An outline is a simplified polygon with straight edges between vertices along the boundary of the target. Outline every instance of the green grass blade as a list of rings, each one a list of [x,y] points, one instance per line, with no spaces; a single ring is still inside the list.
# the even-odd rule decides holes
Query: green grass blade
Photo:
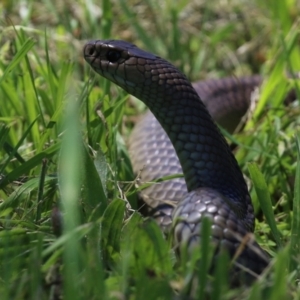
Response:
[[[42,162],[42,166],[40,175],[39,180],[38,192],[37,197],[37,203],[36,218],[35,222],[38,223],[41,217],[42,211],[42,204],[44,193],[44,187],[46,175],[48,160],[45,160],[45,158]]]
[[[5,176],[4,178],[0,180],[0,188],[4,187],[9,183],[13,181],[18,179],[21,176],[28,173],[28,172],[41,163],[43,159],[48,158],[49,158],[56,153],[55,152],[59,149],[59,145],[55,145],[54,149],[55,151],[49,154],[45,151],[38,154],[21,165],[17,168],[16,168]]]
[[[279,300],[288,298],[288,289],[286,289],[287,283],[286,284],[287,278],[287,262],[289,259],[290,250],[286,247],[278,253],[275,263],[274,268],[274,285],[269,297],[271,297],[269,299]]]
[[[64,234],[68,234],[76,229],[80,223],[80,218],[79,207],[78,207],[81,183],[81,173],[82,167],[83,155],[82,142],[79,134],[80,132],[78,109],[76,101],[70,97],[68,102],[67,109],[66,123],[65,127],[66,129],[61,147],[59,163],[59,182],[61,194],[61,200],[63,211],[63,230]],[[63,273],[65,279],[63,288],[65,299],[81,299],[80,294],[81,292],[79,284],[73,284],[79,280],[81,271],[80,269],[81,259],[81,245],[80,241],[77,237],[72,235],[66,242],[64,246],[64,253],[63,257],[64,265]]]
[[[208,272],[209,274],[209,269],[211,265],[213,254],[214,253],[211,241],[211,230],[212,222],[209,218],[205,217],[204,217],[202,221],[201,232],[200,246],[201,252],[201,258],[199,263],[198,272],[198,287],[199,289],[197,295],[200,299],[204,299],[205,297],[205,293],[207,278]]]
[[[278,246],[282,248],[282,244],[281,235],[277,227],[272,206],[272,204],[267,185],[262,174],[255,163],[249,163],[248,165],[248,169],[251,176],[251,178],[253,182],[254,188],[258,197],[261,207],[262,210],[271,229],[271,231]]]
[[[18,66],[18,65],[26,55],[32,48],[34,46],[35,42],[32,38],[28,38],[24,43],[20,49],[18,51],[14,57],[5,70],[3,74],[0,79],[0,86],[2,82],[6,80],[11,71]]]
[[[300,279],[299,268],[299,264],[300,242],[300,137],[298,136],[296,137],[297,153],[297,162],[294,193],[293,210],[293,217],[291,233],[290,258],[290,263],[289,268],[290,272],[296,270],[297,272],[297,279]]]
[[[102,250],[104,254],[105,261],[108,262],[109,258],[115,255],[120,252],[120,239],[123,221],[125,210],[125,202],[120,199],[116,199],[110,203],[105,211],[103,217],[101,234],[102,244]]]
[[[144,30],[144,29],[139,22],[139,21],[130,9],[127,2],[123,0],[119,0],[119,2],[121,6],[123,11],[127,18],[131,20],[131,23],[134,29],[139,37],[143,42],[146,47],[151,51],[155,52],[156,49],[155,44],[148,34],[146,30]]]
[[[84,179],[83,177],[85,187],[84,192],[87,204],[87,210],[88,220],[94,221],[100,218],[103,214],[107,206],[108,202],[107,197],[105,192],[105,188],[106,182],[102,182],[96,168],[95,164],[86,148],[83,153],[84,157]]]
[[[111,30],[113,23],[113,17],[112,4],[110,0],[103,0],[102,3],[103,14],[101,22],[102,28],[102,37],[103,39],[107,39],[110,38],[111,34]]]

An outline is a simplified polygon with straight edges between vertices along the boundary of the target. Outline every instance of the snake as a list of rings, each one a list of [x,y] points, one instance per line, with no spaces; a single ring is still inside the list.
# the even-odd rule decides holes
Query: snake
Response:
[[[163,128],[152,113],[149,110],[142,119],[136,124],[128,142],[129,146],[129,153],[135,174],[139,174],[143,182],[150,182],[166,176],[182,173],[182,169],[174,148]],[[213,118],[219,125],[230,133],[234,132],[247,112],[251,105],[252,94],[255,90],[262,82],[262,77],[258,75],[238,78],[231,77],[219,79],[211,79],[194,83],[193,86]],[[146,214],[154,217],[163,229],[167,232],[172,222],[171,216],[174,207],[188,192],[184,178],[178,178],[161,182],[144,189],[140,192],[141,198],[149,204],[146,208]]]
[[[250,195],[242,172],[226,140],[207,109],[210,104],[205,105],[201,99],[210,90],[217,93],[218,102],[223,104],[235,98],[227,95],[233,92],[231,80],[221,83],[221,89],[214,88],[217,82],[191,84],[187,77],[168,61],[156,55],[143,50],[128,42],[120,40],[91,40],[84,45],[83,54],[86,61],[96,73],[114,83],[146,104],[151,112],[147,114],[139,127],[134,130],[131,139],[131,149],[134,167],[136,171],[146,165],[146,173],[152,170],[152,174],[143,176],[143,180],[152,180],[156,177],[182,172],[184,179],[178,178],[151,186],[151,190],[144,193],[143,200],[151,207],[156,218],[163,228],[168,227],[171,221],[174,244],[189,251],[199,248],[201,237],[201,228],[205,217],[211,221],[211,240],[216,247],[215,252],[227,251],[230,257],[235,257],[235,262],[249,270],[251,280],[264,271],[269,264],[270,259],[266,252],[254,241],[243,243],[243,239],[253,233],[255,217]],[[237,79],[240,83],[236,88],[249,94],[254,85],[261,83],[261,78],[258,76],[251,79]],[[219,104],[211,104],[210,112],[214,114],[213,109]],[[218,118],[221,122],[224,117],[222,110]],[[236,115],[241,114],[245,108],[241,107]],[[230,131],[236,125],[230,124]]]

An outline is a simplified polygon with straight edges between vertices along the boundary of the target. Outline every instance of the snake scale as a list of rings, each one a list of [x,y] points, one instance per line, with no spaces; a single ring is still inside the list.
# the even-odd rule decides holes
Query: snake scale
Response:
[[[139,127],[135,130],[131,139],[131,154],[135,170],[146,168],[142,171],[143,181],[153,180],[156,176],[160,177],[165,175],[183,172],[185,185],[180,177],[145,190],[143,200],[154,209],[155,218],[165,227],[172,221],[175,245],[185,245],[189,250],[198,246],[201,235],[201,223],[204,217],[211,219],[211,238],[216,246],[216,252],[226,248],[232,258],[241,245],[241,238],[254,231],[254,214],[250,196],[242,173],[225,139],[216,125],[206,107],[200,98],[208,94],[206,90],[218,91],[216,97],[221,104],[232,99],[228,92],[234,92],[230,83],[226,93],[226,84],[221,84],[221,89],[214,88],[215,84],[201,83],[192,85],[185,76],[170,63],[160,57],[142,50],[132,44],[118,40],[98,40],[88,42],[84,48],[84,58],[91,66],[95,72],[113,82],[145,103],[153,114],[148,113]],[[253,274],[260,274],[268,264],[268,257],[255,242],[243,246],[236,260],[240,264],[251,270]],[[240,88],[248,94],[260,81],[260,77],[253,77],[249,82],[245,79],[240,79]],[[215,104],[206,104],[212,115]],[[156,170],[156,175],[143,172]],[[238,111],[237,116],[246,109],[242,107]],[[222,123],[222,113],[217,118]],[[228,129],[232,129],[235,125],[231,124]]]

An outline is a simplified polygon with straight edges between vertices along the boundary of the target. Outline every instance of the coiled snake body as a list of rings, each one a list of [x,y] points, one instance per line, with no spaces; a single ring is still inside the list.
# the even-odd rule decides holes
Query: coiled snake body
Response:
[[[171,64],[164,59],[144,51],[129,43],[122,41],[106,40],[100,41],[89,41],[84,48],[84,57],[96,72],[118,85],[131,94],[143,101],[149,108],[164,130],[173,145],[180,163],[187,187],[174,189],[166,182],[162,185],[166,190],[145,194],[144,200],[160,214],[158,218],[163,225],[167,225],[172,216],[175,243],[187,245],[189,249],[199,245],[201,222],[204,216],[210,218],[212,222],[211,235],[218,248],[227,249],[232,257],[240,245],[239,238],[254,230],[254,217],[252,203],[241,171],[226,141],[215,124],[198,94],[186,77]],[[158,145],[162,149],[169,141],[152,116],[148,114],[149,119],[145,124],[145,129],[151,132],[145,139],[140,128],[137,134],[138,138],[136,143],[132,142],[132,149],[143,153],[146,158],[156,151],[158,161],[148,168],[168,169],[168,174],[182,172],[176,162],[173,168],[167,163],[174,160],[170,158],[167,150],[161,155],[154,148]],[[247,245],[236,260],[259,275],[267,265],[269,260],[263,255],[259,255]],[[136,163],[137,169],[141,168],[147,161],[140,161]],[[163,200],[171,200],[171,205],[164,206]],[[171,185],[175,186],[180,180],[175,179]],[[201,86],[197,88],[201,96]],[[258,245],[254,243],[254,247],[259,249]],[[171,156],[174,151],[171,146]],[[150,160],[153,164],[156,158]],[[168,175],[163,173],[158,176]],[[222,93],[219,100],[222,101]]]

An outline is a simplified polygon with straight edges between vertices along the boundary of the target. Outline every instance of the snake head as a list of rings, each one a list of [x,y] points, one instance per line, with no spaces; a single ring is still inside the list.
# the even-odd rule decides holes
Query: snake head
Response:
[[[94,71],[123,88],[127,92],[140,99],[144,102],[146,101],[148,106],[158,106],[156,99],[163,98],[166,103],[176,100],[184,99],[186,95],[184,93],[189,91],[195,95],[196,93],[189,83],[185,76],[172,65],[168,62],[160,57],[147,52],[140,49],[134,45],[124,41],[116,40],[98,40],[88,42],[84,48],[84,58],[90,65]],[[179,93],[174,93],[175,89]]]
[[[140,88],[153,83],[151,73],[151,61],[153,62],[160,58],[150,53],[144,51],[138,48],[134,45],[120,40],[98,40],[94,41],[91,41],[86,44],[84,48],[84,58],[96,72],[115,83],[130,93],[136,94]]]

